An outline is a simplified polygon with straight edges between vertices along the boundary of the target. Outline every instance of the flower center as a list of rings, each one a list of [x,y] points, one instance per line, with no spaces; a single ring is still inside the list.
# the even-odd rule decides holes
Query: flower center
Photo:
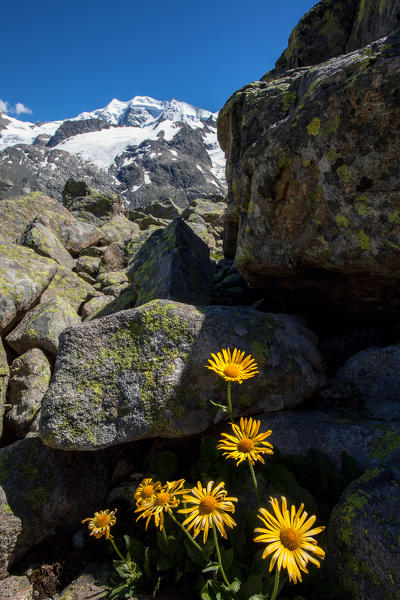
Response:
[[[162,505],[167,504],[170,500],[170,496],[169,494],[165,492],[162,492],[158,494],[156,498],[156,501],[158,505]]]
[[[146,498],[150,498],[154,493],[154,486],[150,484],[150,485],[145,486],[142,491],[142,496]]]
[[[253,449],[254,451],[254,441],[248,438],[242,438],[237,444],[237,449],[239,452],[246,453],[250,453]]]
[[[110,515],[106,514],[101,514],[97,516],[94,522],[94,525],[98,528],[103,528],[108,526],[110,519]]]
[[[223,372],[225,376],[232,378],[236,378],[239,374],[240,370],[237,364],[230,364],[225,367]]]
[[[288,528],[281,531],[280,536],[280,540],[283,546],[292,551],[300,547],[301,543],[300,538],[297,532],[291,528]]]
[[[201,501],[199,505],[199,510],[200,514],[205,515],[214,512],[215,508],[217,504],[217,500],[212,496],[205,496]]]

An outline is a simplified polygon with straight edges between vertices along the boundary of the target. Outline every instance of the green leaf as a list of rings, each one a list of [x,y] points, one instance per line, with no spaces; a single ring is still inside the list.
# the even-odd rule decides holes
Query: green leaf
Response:
[[[157,569],[161,571],[167,571],[173,568],[175,564],[175,557],[166,554],[162,554],[158,557],[157,564]]]
[[[219,570],[220,568],[220,566],[218,562],[210,562],[212,563],[208,563],[208,565],[201,571],[204,573],[211,572],[215,572]]]
[[[144,565],[145,557],[145,546],[143,543],[136,539],[127,535],[124,535],[125,545],[130,557],[142,567]]]
[[[177,467],[177,458],[175,453],[170,451],[161,451],[152,458],[151,464],[151,468],[153,472],[159,479],[164,480],[169,480],[176,471]]]
[[[205,560],[204,555],[197,550],[191,543],[185,541],[185,545],[187,553],[189,557],[194,563],[203,567],[204,566],[206,561]]]
[[[229,570],[232,565],[234,556],[234,552],[232,548],[226,549],[223,547],[221,547],[221,554],[222,562],[224,569],[225,570]]]
[[[262,591],[262,586],[263,578],[261,574],[251,574],[247,579],[243,585],[241,589],[241,597],[245,600],[251,597],[256,595],[260,595]]]
[[[218,408],[224,412],[229,412],[229,408],[228,410],[227,406],[223,405],[220,404],[215,402],[210,399],[209,398],[209,402],[214,406]]]

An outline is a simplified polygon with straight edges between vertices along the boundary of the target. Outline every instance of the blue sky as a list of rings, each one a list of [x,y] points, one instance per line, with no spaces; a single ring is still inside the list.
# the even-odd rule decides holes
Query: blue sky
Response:
[[[203,0],[199,2],[176,0],[147,2],[134,0],[79,0],[21,0],[14,2],[7,0],[2,7],[0,33],[0,107],[6,103],[10,114],[20,119],[33,121],[63,119],[104,106],[113,98],[128,100],[137,95],[146,95],[162,100],[174,98],[214,111],[218,110],[233,92],[249,82],[258,79],[271,68],[285,47],[290,33],[303,14],[316,4],[316,0],[253,0],[248,3],[236,0]]]

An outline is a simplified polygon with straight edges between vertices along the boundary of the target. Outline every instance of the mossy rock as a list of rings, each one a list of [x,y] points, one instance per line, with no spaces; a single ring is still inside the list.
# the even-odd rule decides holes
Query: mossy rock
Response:
[[[0,334],[4,333],[9,330],[28,309],[36,303],[57,271],[57,263],[51,259],[42,257],[29,248],[14,244],[0,244]]]
[[[151,437],[183,437],[204,431],[210,424],[224,417],[209,401],[223,403],[227,385],[214,373],[205,368],[211,352],[216,352],[223,347],[237,347],[254,356],[259,366],[260,373],[242,386],[233,386],[236,411],[252,412],[281,409],[296,405],[313,393],[325,380],[315,338],[298,319],[284,315],[266,315],[253,309],[220,307],[200,307],[163,300],[155,300],[136,309],[126,310],[68,329],[61,335],[56,371],[42,404],[40,434],[45,443],[62,449],[89,450]]]
[[[327,557],[332,579],[341,582],[354,600],[365,600],[372,598],[379,600],[398,600],[400,585],[400,522],[398,517],[400,508],[400,488],[399,451],[391,460],[371,466],[361,477],[350,485],[333,511],[329,524],[329,545]]]
[[[16,351],[21,354],[32,348],[40,348],[44,351],[53,355],[57,354],[58,345],[60,333],[67,327],[80,323],[80,319],[75,311],[68,302],[58,297],[56,297],[38,305],[26,314],[18,325],[6,338],[8,344]]]

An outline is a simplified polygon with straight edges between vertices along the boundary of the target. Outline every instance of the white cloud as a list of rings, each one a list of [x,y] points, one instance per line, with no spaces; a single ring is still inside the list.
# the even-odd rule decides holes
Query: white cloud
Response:
[[[0,112],[8,112],[8,102],[4,101],[1,98],[0,100]]]
[[[28,114],[32,114],[32,110],[30,108],[19,102],[17,102],[14,109],[13,110],[17,115],[25,113]]]
[[[18,102],[14,105],[16,106],[11,106],[8,102],[1,99],[0,100],[0,112],[19,115],[22,114],[32,114],[32,110],[28,107],[23,104],[24,103]]]

